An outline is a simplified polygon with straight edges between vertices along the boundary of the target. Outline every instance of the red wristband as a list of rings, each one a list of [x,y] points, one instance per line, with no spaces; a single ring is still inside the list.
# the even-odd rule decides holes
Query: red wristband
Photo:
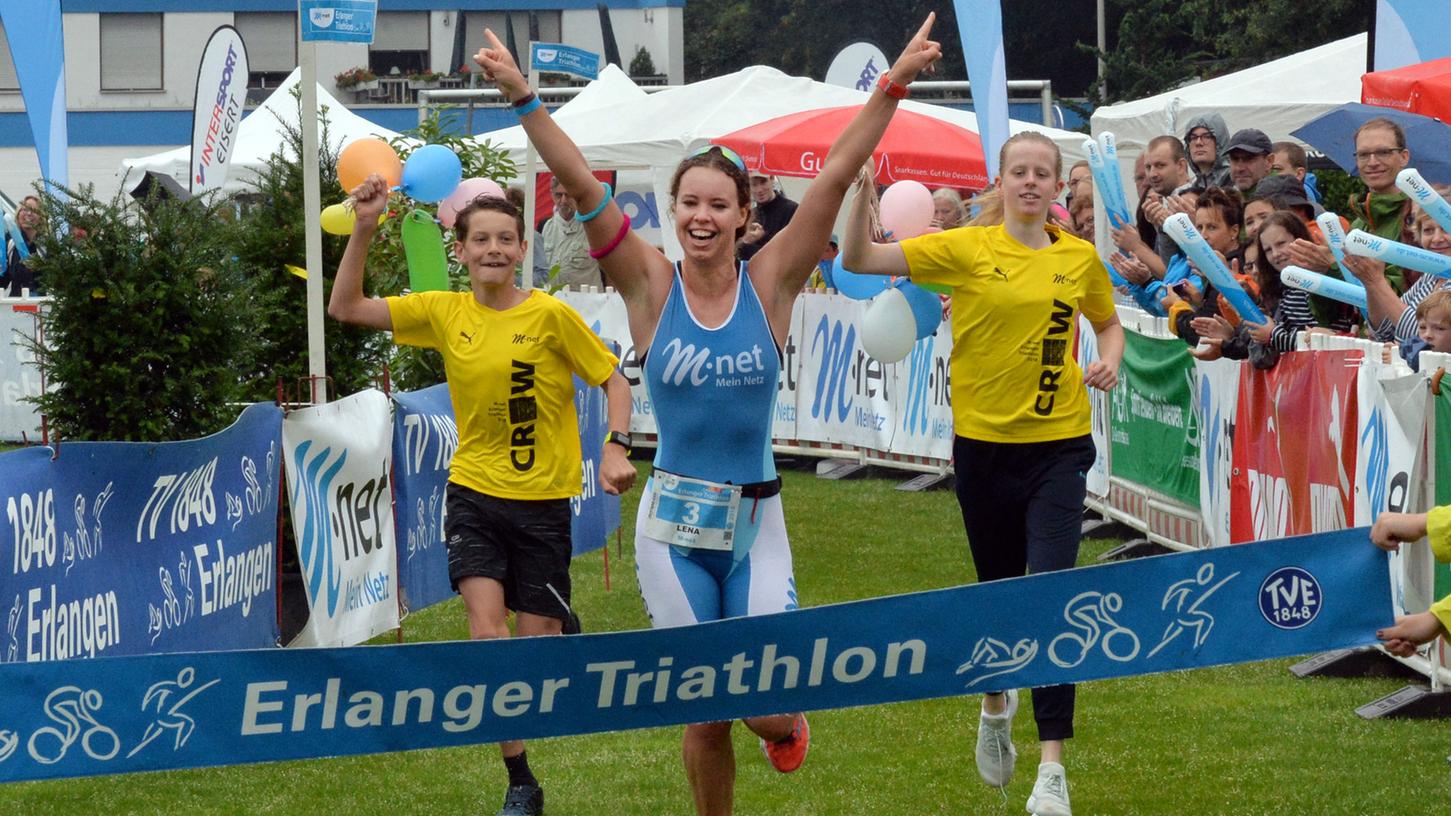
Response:
[[[907,98],[910,94],[909,88],[893,81],[888,73],[883,73],[879,81],[878,86],[887,96],[897,100],[902,100]]]
[[[608,255],[615,250],[624,239],[629,232],[631,227],[631,222],[628,214],[623,214],[623,220],[619,231],[615,237],[606,245],[598,249],[593,249],[589,250],[589,256],[593,259],[598,260]]]

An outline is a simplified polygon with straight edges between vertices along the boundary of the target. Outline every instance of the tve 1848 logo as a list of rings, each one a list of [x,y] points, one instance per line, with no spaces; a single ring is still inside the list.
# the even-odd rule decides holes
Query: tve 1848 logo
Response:
[[[1317,617],[1323,605],[1323,599],[1320,585],[1313,575],[1300,567],[1286,566],[1276,570],[1266,577],[1260,588],[1258,596],[1260,611],[1267,621],[1278,628],[1288,630],[1303,628]]]

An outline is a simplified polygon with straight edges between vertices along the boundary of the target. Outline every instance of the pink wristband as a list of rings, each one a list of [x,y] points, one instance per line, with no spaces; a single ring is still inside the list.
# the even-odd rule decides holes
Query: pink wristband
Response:
[[[629,232],[631,228],[631,221],[629,215],[622,213],[623,219],[621,227],[617,234],[608,244],[601,248],[589,250],[589,256],[593,259],[597,260],[606,256],[615,250]]]

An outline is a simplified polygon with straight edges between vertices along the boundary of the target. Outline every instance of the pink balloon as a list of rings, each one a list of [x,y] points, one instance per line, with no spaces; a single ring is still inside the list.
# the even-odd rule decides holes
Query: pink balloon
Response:
[[[935,212],[932,195],[925,185],[915,181],[906,180],[893,183],[881,197],[880,215],[883,228],[890,233],[890,240],[897,241],[920,235],[931,225]]]
[[[497,183],[489,179],[475,177],[463,180],[454,191],[439,204],[438,217],[445,227],[452,228],[455,223],[457,212],[481,194],[502,198],[506,197],[504,191]]]

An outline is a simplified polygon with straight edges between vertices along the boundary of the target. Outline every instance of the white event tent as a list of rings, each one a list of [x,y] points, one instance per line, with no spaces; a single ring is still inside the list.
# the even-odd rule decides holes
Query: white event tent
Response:
[[[669,179],[680,159],[713,139],[772,118],[811,109],[864,104],[869,94],[787,74],[771,67],[752,66],[730,74],[655,93],[636,97],[616,79],[604,73],[587,91],[603,83],[598,104],[580,105],[582,98],[560,109],[553,118],[575,142],[592,168],[649,172],[656,201],[667,202]],[[1053,140],[1063,152],[1065,167],[1083,157],[1083,134],[1019,121],[1010,122],[1012,133],[1027,130],[1040,131]],[[478,135],[498,149],[504,149],[523,173],[526,141],[522,127],[516,126]],[[972,112],[908,100],[902,107],[978,132],[976,118]],[[659,238],[670,257],[679,257],[673,231],[662,228]],[[788,193],[805,185],[794,181],[787,184]]]
[[[284,124],[300,129],[300,106],[291,94],[300,80],[300,69],[296,69],[264,102],[246,116],[240,124],[227,182],[222,189],[227,195],[250,191],[257,171],[266,166],[269,157],[285,145]],[[320,122],[325,111],[328,141],[338,149],[358,139],[372,137],[390,139],[399,135],[356,114],[318,85],[317,98]],[[147,170],[169,175],[187,188],[191,149],[189,145],[147,156],[123,160],[118,171],[124,189],[132,189]]]

